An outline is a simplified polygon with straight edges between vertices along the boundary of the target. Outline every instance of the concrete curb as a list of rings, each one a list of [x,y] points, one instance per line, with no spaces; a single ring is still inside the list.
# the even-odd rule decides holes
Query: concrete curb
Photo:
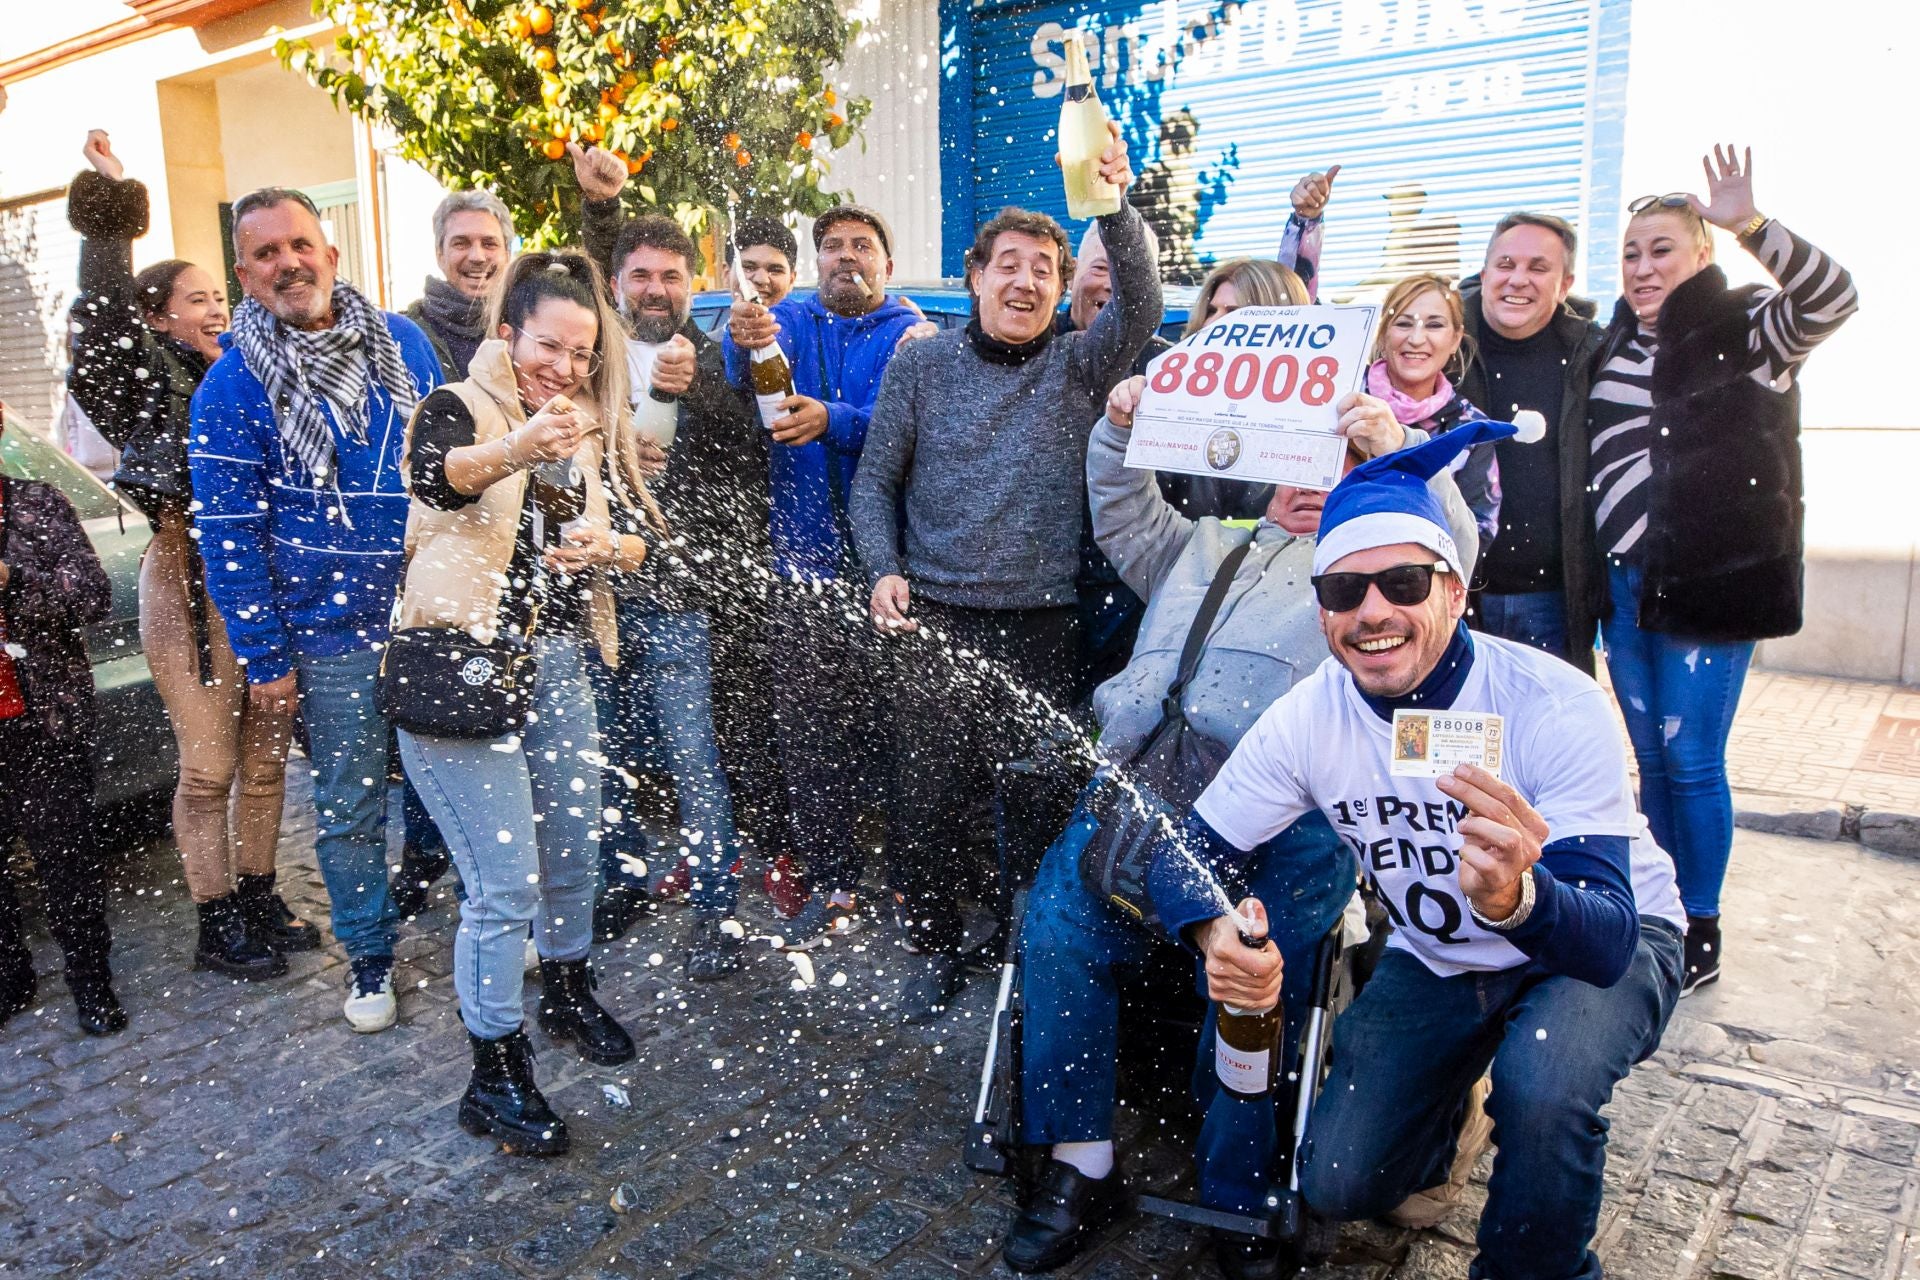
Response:
[[[1920,815],[1872,809],[1862,804],[1736,790],[1733,794],[1735,824],[1742,829],[1819,840],[1850,839],[1885,853],[1920,858]]]

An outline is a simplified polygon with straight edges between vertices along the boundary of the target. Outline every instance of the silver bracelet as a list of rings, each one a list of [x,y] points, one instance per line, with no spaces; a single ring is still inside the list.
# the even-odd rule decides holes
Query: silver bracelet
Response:
[[[1499,932],[1510,932],[1520,927],[1529,918],[1535,905],[1536,897],[1535,878],[1530,867],[1522,877],[1520,902],[1515,910],[1504,920],[1496,921],[1488,918],[1469,902],[1470,913],[1475,921],[1487,929]]]

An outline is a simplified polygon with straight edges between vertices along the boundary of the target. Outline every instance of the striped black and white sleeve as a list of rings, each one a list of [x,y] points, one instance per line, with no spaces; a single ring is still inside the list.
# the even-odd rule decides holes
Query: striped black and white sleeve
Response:
[[[1788,230],[1777,220],[1769,220],[1752,240],[1743,242],[1782,287],[1759,295],[1750,312],[1749,344],[1753,377],[1776,390],[1785,391],[1806,356],[1858,308],[1858,297],[1850,274],[1828,255]]]

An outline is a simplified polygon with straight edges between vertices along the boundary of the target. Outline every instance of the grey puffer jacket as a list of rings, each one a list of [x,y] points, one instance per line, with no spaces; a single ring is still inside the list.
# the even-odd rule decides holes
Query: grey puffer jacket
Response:
[[[1090,438],[1086,467],[1096,538],[1125,583],[1148,603],[1130,663],[1093,694],[1103,753],[1116,761],[1134,753],[1160,721],[1163,696],[1174,679],[1189,630],[1220,564],[1232,549],[1252,538],[1254,547],[1240,564],[1183,698],[1183,711],[1193,728],[1231,748],[1269,706],[1328,657],[1309,580],[1315,539],[1291,534],[1264,519],[1254,524],[1185,517],[1163,498],[1152,472],[1124,466],[1128,435],[1103,417]],[[1479,551],[1475,522],[1452,477],[1444,473],[1431,482],[1469,573]],[[1427,433],[1407,428],[1407,447],[1426,442]]]

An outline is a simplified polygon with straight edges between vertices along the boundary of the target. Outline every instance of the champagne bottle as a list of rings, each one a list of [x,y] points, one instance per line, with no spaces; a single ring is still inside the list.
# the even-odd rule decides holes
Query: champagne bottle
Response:
[[[1120,188],[1100,177],[1100,158],[1110,142],[1107,113],[1094,90],[1082,33],[1072,32],[1066,43],[1066,77],[1057,136],[1069,217],[1081,219],[1118,213],[1121,201]]]
[[[1245,1009],[1220,1002],[1216,1012],[1216,1073],[1222,1087],[1237,1098],[1250,1099],[1268,1096],[1273,1090],[1281,1059],[1280,1047],[1284,1024],[1282,1003],[1278,1001],[1266,1010]],[[1269,938],[1254,938],[1243,932],[1240,940],[1250,947],[1261,948],[1272,945]]]
[[[777,341],[751,353],[751,380],[763,427],[771,431],[775,421],[786,414],[781,405],[785,399],[796,394],[789,363]]]
[[[541,463],[532,473],[530,498],[534,507],[534,534],[536,549],[543,551],[559,545],[570,527],[586,515],[585,474],[573,457]]]
[[[639,436],[663,450],[670,450],[677,432],[679,397],[650,385],[636,401],[634,409],[634,423]]]

